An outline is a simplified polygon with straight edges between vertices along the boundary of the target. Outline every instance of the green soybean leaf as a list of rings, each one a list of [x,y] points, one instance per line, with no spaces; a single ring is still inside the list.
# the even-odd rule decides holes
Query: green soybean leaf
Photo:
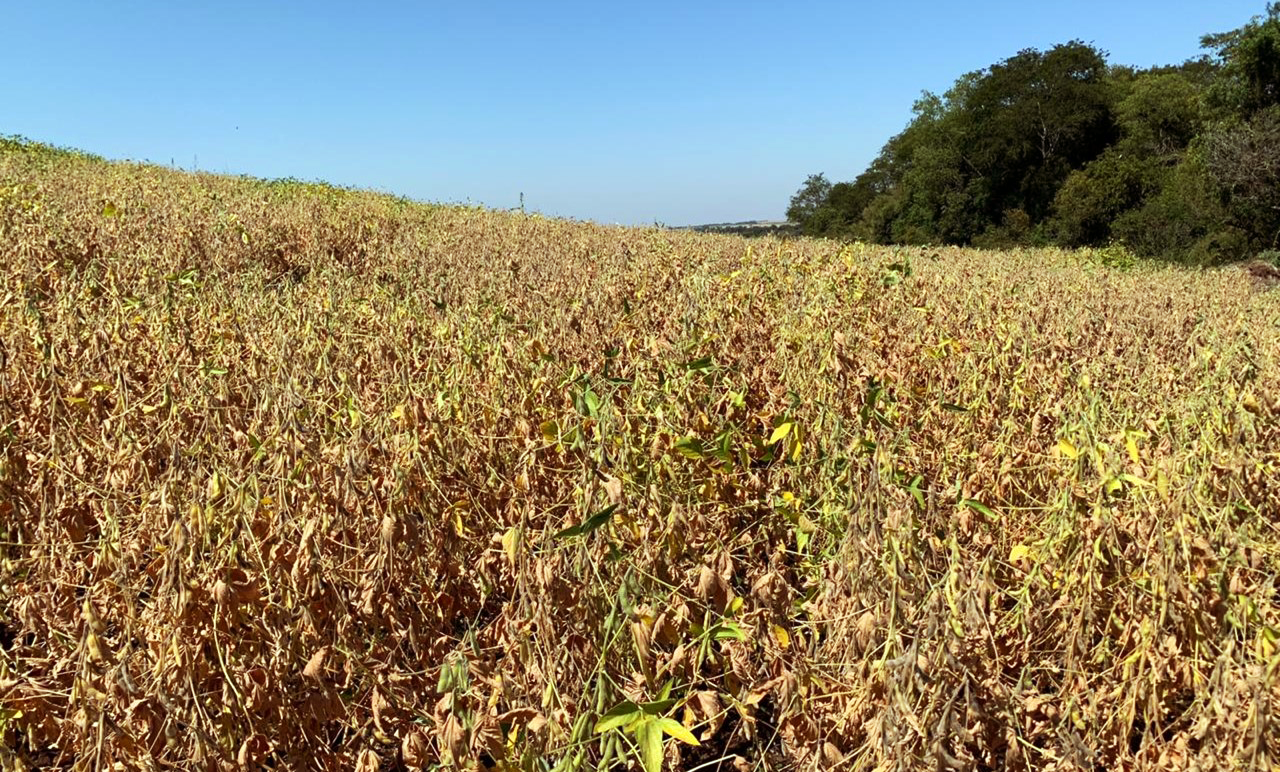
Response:
[[[676,451],[688,458],[695,459],[703,458],[705,454],[705,446],[699,439],[692,437],[688,437],[676,442],[674,446]]]
[[[650,702],[642,703],[638,706],[644,713],[652,715],[659,715],[664,713],[676,704],[679,701],[675,699],[662,699]]]
[[[641,715],[640,707],[631,701],[625,701],[613,707],[600,717],[595,726],[595,733],[603,733],[615,728],[624,726]]]
[[[598,529],[607,523],[617,509],[619,505],[612,505],[592,515],[580,524],[565,529],[555,534],[554,538],[561,539],[586,534]]]
[[[972,499],[963,499],[961,504],[990,518],[994,519],[998,517],[996,513],[988,507],[980,502]]]
[[[715,640],[745,640],[746,636],[742,628],[730,621],[725,621],[716,625],[711,631],[711,637]]]
[[[636,728],[635,735],[641,751],[642,761],[646,772],[661,772],[663,757],[663,733],[652,717],[641,722]]]

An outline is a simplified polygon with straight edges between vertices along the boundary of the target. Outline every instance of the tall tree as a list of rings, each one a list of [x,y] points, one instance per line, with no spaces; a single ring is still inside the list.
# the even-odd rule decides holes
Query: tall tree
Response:
[[[1280,2],[1268,2],[1265,15],[1254,18],[1240,28],[1227,32],[1207,35],[1202,38],[1202,46],[1214,51],[1223,65],[1223,76],[1214,92],[1218,106],[1246,116],[1280,103]]]
[[[792,198],[786,212],[786,216],[789,221],[799,224],[803,230],[808,231],[816,214],[825,204],[832,187],[831,183],[823,173],[809,175],[802,186]]]
[[[1071,171],[1096,158],[1117,137],[1111,110],[1111,91],[1104,81],[1106,66],[1104,53],[1077,40],[1042,52],[1028,49],[993,67],[979,82],[966,104],[973,121],[973,146],[970,158],[982,175],[987,195],[986,212],[993,221],[1009,210],[1022,209],[1037,223],[1047,215],[1056,191]]]

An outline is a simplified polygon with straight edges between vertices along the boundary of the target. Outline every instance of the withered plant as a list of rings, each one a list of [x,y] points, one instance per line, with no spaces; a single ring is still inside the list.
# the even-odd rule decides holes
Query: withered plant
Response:
[[[1280,763],[1280,427],[1280,297],[1240,271],[1200,272],[1104,260],[1092,252],[896,249],[595,226],[511,213],[431,206],[318,185],[255,181],[121,164],[9,141],[0,152],[0,765],[2,769],[311,769],[1094,770],[1269,769]]]

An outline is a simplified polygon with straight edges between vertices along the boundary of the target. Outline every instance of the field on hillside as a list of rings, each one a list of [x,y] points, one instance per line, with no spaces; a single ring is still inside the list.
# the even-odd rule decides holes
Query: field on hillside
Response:
[[[12,142],[0,149],[0,769],[523,769],[884,770],[1267,769],[1280,762],[1280,298],[1237,270],[1194,272],[1126,262],[1114,252],[909,250],[602,227],[507,213],[437,207],[303,183],[251,181],[112,163]]]

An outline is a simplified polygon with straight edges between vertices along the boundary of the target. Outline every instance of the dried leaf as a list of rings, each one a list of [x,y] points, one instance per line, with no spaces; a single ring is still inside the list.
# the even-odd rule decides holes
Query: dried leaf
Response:
[[[359,754],[355,767],[355,772],[378,772],[381,766],[381,761],[378,755],[374,751],[366,749]]]
[[[303,675],[308,678],[319,682],[323,682],[324,676],[326,659],[330,651],[330,647],[324,646],[313,653],[303,670]]]
[[[605,491],[611,505],[616,506],[620,506],[623,502],[623,489],[622,482],[619,478],[608,476],[602,487]]]

